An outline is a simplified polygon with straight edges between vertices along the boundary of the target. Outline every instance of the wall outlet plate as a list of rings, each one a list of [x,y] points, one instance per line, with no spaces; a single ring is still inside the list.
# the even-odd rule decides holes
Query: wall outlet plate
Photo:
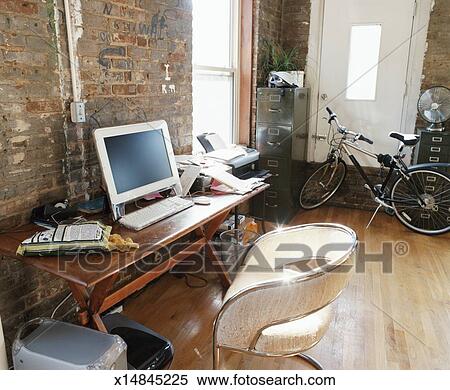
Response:
[[[85,107],[85,103],[83,102],[72,102],[70,106],[71,110],[71,118],[72,122],[77,123],[82,123],[86,122]]]

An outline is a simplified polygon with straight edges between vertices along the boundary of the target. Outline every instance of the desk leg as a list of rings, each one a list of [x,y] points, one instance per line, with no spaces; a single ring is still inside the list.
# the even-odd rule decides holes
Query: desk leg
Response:
[[[90,321],[89,308],[88,301],[89,303],[89,296],[88,292],[86,288],[72,282],[68,282],[70,288],[73,296],[76,302],[78,303],[80,310],[78,314],[78,320],[81,326],[88,326]]]
[[[103,303],[107,297],[112,287],[118,276],[118,272],[97,284],[92,291],[90,296],[89,307],[89,312],[91,316],[92,327],[100,331],[107,332],[107,330],[101,318],[100,314],[100,310]]]
[[[69,286],[72,292],[73,296],[80,308],[80,312],[78,316],[79,321],[82,326],[86,326],[91,325],[91,327],[100,331],[107,332],[106,328],[100,316],[100,309],[114,283],[117,278],[118,274],[116,274],[109,277],[96,285],[90,293],[88,291],[85,287],[69,282]]]
[[[207,239],[207,243],[205,246],[206,252],[206,256],[212,263],[214,267],[218,270],[218,274],[222,284],[224,288],[228,288],[231,284],[231,280],[228,273],[226,268],[221,259],[216,256],[213,245],[210,242],[220,226],[225,220],[229,216],[229,211],[226,211],[213,219],[206,227],[204,231],[204,235]]]

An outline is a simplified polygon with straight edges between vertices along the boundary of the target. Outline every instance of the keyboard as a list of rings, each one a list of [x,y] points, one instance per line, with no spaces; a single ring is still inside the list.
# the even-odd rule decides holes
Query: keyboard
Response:
[[[144,208],[138,210],[126,215],[119,220],[119,223],[132,230],[139,231],[153,224],[188,208],[194,205],[194,201],[176,197],[172,197],[164,199]]]

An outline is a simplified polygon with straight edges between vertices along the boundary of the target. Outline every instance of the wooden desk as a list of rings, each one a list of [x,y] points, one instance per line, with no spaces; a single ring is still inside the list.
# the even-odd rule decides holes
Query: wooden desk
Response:
[[[140,289],[194,253],[199,253],[204,247],[208,259],[215,267],[224,287],[229,287],[230,281],[225,266],[215,254],[211,241],[218,228],[227,217],[231,210],[267,189],[267,184],[246,195],[212,195],[210,206],[196,205],[139,232],[132,231],[118,224],[113,224],[113,232],[132,239],[141,245],[139,249],[128,253],[113,252],[105,254],[97,254],[57,257],[24,257],[16,254],[17,247],[25,239],[31,236],[37,229],[35,225],[27,225],[18,231],[0,235],[0,255],[21,260],[27,264],[55,275],[67,281],[75,299],[80,307],[79,320],[82,325],[89,325],[99,330],[107,331],[101,319],[101,314],[122,300]],[[128,284],[115,291],[111,291],[120,271],[121,271],[179,239],[195,231],[195,238],[184,248]],[[109,217],[101,220],[107,224],[111,224]]]

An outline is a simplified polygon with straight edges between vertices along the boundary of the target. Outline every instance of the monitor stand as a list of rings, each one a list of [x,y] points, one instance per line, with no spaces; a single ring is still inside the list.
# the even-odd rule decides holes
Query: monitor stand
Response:
[[[111,204],[112,216],[114,221],[117,221],[121,218],[126,215],[125,204],[126,203],[122,203],[120,204]],[[181,184],[176,184],[176,185],[167,189],[172,189],[175,193],[176,196],[180,196],[182,195],[182,191]],[[165,190],[161,190],[161,192],[163,191]]]
[[[125,216],[125,204],[123,203],[119,204],[111,204],[112,216],[114,221],[117,221],[124,216]]]

